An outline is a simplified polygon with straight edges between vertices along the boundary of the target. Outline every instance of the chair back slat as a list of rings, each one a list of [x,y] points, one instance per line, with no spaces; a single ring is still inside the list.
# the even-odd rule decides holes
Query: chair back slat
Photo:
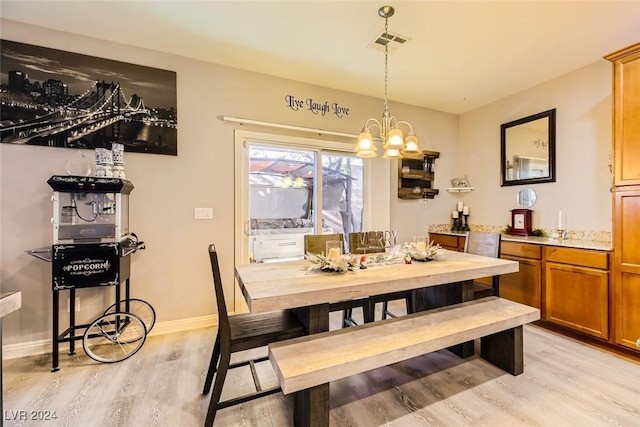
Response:
[[[214,284],[214,289],[216,298],[216,302],[218,310],[218,324],[221,334],[230,334],[228,314],[225,301],[224,294],[219,265],[217,252],[214,244],[210,244],[208,248]]]
[[[464,251],[468,253],[490,257],[499,258],[501,239],[501,233],[496,233],[473,231],[467,232]]]
[[[468,253],[490,257],[498,258],[500,253],[501,239],[501,233],[496,233],[473,231],[468,231],[466,237],[465,246],[464,251]],[[490,295],[499,296],[500,276],[492,276],[491,281]],[[482,291],[474,292],[474,294],[478,297],[482,296]]]
[[[344,253],[344,237],[342,233],[336,233],[334,234],[309,235],[304,235],[304,248],[305,254],[308,253],[319,254],[324,253],[326,256],[326,241],[340,241],[341,243],[342,250]]]

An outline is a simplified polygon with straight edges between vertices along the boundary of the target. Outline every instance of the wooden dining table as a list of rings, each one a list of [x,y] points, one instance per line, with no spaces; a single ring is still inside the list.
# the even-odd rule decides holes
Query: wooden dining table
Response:
[[[235,276],[251,313],[259,313],[292,308],[305,325],[308,334],[329,331],[329,303],[411,290],[413,294],[413,306],[408,309],[414,312],[473,300],[473,279],[518,272],[519,262],[446,250],[442,250],[441,254],[434,260],[427,262],[414,261],[409,264],[398,261],[340,273],[310,270],[313,264],[306,260],[236,265]],[[308,408],[318,406],[317,401],[326,401],[328,418],[329,386],[297,392],[294,399],[294,405]],[[474,354],[473,341],[449,349],[463,358]],[[296,420],[296,426],[305,424]],[[305,412],[294,410],[294,414]]]

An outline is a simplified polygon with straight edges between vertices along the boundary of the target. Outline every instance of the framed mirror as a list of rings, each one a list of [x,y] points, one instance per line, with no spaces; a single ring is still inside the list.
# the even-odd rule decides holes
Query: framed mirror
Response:
[[[554,182],[556,173],[555,150],[555,114],[557,110],[553,109],[506,123],[501,125],[501,186],[506,186]]]

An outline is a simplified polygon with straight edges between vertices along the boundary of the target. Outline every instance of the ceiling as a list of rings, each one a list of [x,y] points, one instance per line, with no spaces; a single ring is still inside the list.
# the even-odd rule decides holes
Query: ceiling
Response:
[[[603,59],[604,55],[640,41],[640,1],[395,1],[181,1],[13,1],[1,0],[0,14],[3,18],[217,63],[326,87],[382,98],[384,94],[384,54],[368,46],[384,28],[384,20],[376,13],[381,5],[390,4],[395,8],[395,15],[389,19],[389,31],[411,39],[389,56],[389,78],[388,91],[390,100],[458,114],[466,112]]]

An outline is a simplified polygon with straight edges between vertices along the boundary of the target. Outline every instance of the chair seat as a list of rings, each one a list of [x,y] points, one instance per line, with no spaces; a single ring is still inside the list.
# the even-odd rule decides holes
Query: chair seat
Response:
[[[298,318],[289,310],[285,310],[256,314],[246,313],[234,315],[229,317],[231,336],[231,342],[232,352],[241,351],[264,346],[272,342],[297,337],[305,334],[304,327]]]

